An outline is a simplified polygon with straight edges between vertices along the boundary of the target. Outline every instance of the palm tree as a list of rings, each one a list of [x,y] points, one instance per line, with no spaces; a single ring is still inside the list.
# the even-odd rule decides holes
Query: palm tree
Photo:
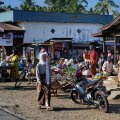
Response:
[[[34,5],[35,5],[35,1],[33,0],[19,0],[22,1],[22,4],[27,5],[30,7]]]
[[[1,6],[0,7],[0,12],[9,11],[15,9],[10,6],[12,5],[6,5],[8,6],[3,5]]]
[[[84,11],[85,14],[96,14],[95,10],[93,10],[95,9],[91,7],[90,9]]]
[[[112,14],[112,16],[115,12],[115,8],[119,8],[119,6],[112,0],[98,0],[100,1],[96,4],[95,9],[96,13],[105,15],[109,15]]]
[[[47,4],[50,11],[64,12],[75,13],[79,13],[85,10],[85,8],[87,5],[88,4],[86,0],[45,0],[45,4]]]
[[[37,11],[43,11],[42,7],[41,7],[37,5],[36,4],[34,0],[21,0],[22,2],[22,4],[21,4],[19,9],[24,10]]]
[[[65,4],[65,0],[45,0],[45,4],[47,4],[47,11],[58,12],[60,12],[64,10],[66,2]]]
[[[88,3],[86,0],[65,0],[70,2],[66,3],[68,4],[67,8],[67,12],[78,13],[83,13],[86,9],[85,8],[87,7]]]

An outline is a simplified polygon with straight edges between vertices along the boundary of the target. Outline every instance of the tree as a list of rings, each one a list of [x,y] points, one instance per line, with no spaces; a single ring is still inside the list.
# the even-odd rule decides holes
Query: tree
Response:
[[[84,11],[85,14],[96,14],[95,10],[93,9],[95,8],[91,8],[89,9]]]
[[[80,13],[84,11],[86,6],[88,5],[87,1],[85,0],[45,0],[46,5],[47,4],[50,11],[59,12],[63,12],[76,13]]]
[[[116,14],[115,9],[120,7],[112,0],[98,0],[100,1],[96,4],[95,8],[95,12],[98,14],[108,15],[112,14],[113,16],[115,12]]]
[[[22,4],[24,5],[28,5],[29,7],[33,7],[31,6],[35,5],[35,1],[33,0],[19,0],[23,2]]]
[[[24,10],[37,11],[43,11],[43,8],[37,5],[36,4],[34,0],[21,0],[22,2],[22,3],[19,8],[19,9]]]
[[[10,6],[12,5],[6,5],[8,6],[3,5],[1,6],[0,7],[0,12],[9,11],[15,9]]]
[[[88,4],[86,0],[66,0],[68,5],[66,8],[66,12],[77,13],[83,13],[86,9],[84,8],[86,8]]]

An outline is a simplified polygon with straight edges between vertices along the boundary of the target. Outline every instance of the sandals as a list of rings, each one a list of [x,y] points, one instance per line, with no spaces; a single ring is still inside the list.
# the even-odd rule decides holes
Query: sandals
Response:
[[[53,108],[49,106],[45,108],[49,111],[52,111],[53,109]]]

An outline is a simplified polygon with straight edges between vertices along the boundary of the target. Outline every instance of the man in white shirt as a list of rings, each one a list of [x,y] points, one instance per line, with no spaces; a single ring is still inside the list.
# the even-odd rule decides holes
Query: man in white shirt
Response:
[[[111,57],[108,57],[106,63],[105,61],[102,67],[102,70],[107,73],[110,74],[113,72],[113,66]]]

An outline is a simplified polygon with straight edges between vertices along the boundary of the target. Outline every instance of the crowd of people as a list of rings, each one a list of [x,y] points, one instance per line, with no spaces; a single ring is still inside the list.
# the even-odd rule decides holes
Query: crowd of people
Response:
[[[81,74],[84,75],[91,77],[94,79],[94,78],[96,74],[96,73],[102,76],[103,74],[109,76],[113,76],[120,75],[114,70],[115,67],[113,63],[113,59],[114,59],[113,55],[109,49],[107,56],[106,54],[106,56],[102,53],[98,53],[95,48],[94,46],[90,46],[90,50],[85,49],[83,53],[83,57],[81,59],[81,57],[66,59],[62,58],[60,59],[58,64],[57,67],[61,69],[63,69],[68,66],[71,66],[76,69],[76,74],[77,72],[77,71],[81,71]],[[120,66],[120,58],[119,56],[118,64],[117,65],[119,69]],[[118,77],[118,85],[120,84],[120,80],[119,76]]]
[[[114,58],[110,50],[107,55],[108,56],[104,56],[104,54],[102,53],[98,55],[98,53],[95,48],[94,46],[91,46],[89,51],[86,49],[84,50],[83,55],[82,57],[70,58],[71,59],[60,58],[60,59],[56,67],[60,69],[63,69],[70,66],[74,68],[76,70],[74,75],[78,80],[82,79],[82,76],[85,75],[89,77],[94,78],[97,72],[100,74],[103,73],[105,73],[109,75],[118,75],[118,86],[120,86],[120,70],[119,69],[119,73],[115,73],[113,67],[113,58]],[[51,78],[50,71],[49,58],[47,53],[45,49],[43,48],[40,52],[40,56],[38,64],[36,65],[36,69],[37,87],[37,94],[38,108],[41,109],[41,105],[45,105],[47,110],[51,110],[53,109],[50,105],[51,95],[50,91],[51,85]],[[14,49],[12,53],[7,60],[13,64],[13,68],[11,72],[11,75],[12,79],[16,79],[18,76],[19,72],[18,61],[18,57],[16,49],[15,51]],[[32,66],[32,61],[28,58],[26,66],[28,66],[28,69],[31,70]],[[118,62],[119,67],[120,69],[120,60],[120,56]],[[29,74],[28,75],[28,79],[30,74]],[[29,82],[31,82],[30,80]],[[29,72],[30,73],[30,70]]]
[[[83,75],[83,71],[85,70],[89,70],[89,73],[85,74],[88,76],[94,78],[95,74],[96,76],[96,71],[98,68],[98,73],[100,74],[104,72],[107,74],[112,75],[117,75],[115,72],[114,74],[113,63],[112,64],[113,59],[112,55],[109,50],[107,57],[106,55],[107,60],[106,58],[105,60],[105,56],[101,53],[99,56],[94,46],[91,46],[89,51],[86,49],[85,49],[83,54],[83,58],[77,57],[79,58],[72,58],[68,59],[62,58],[61,57],[56,67],[60,69],[65,69],[65,68],[70,66],[74,68],[76,70],[74,76],[79,80],[81,80]],[[40,53],[40,58],[39,62],[36,67],[37,86],[38,100],[38,105],[41,110],[41,108],[42,105],[45,105],[48,110],[50,110],[53,108],[51,107],[50,106],[50,89],[51,85],[50,72],[50,68],[48,60],[48,55],[47,53],[43,48]],[[119,85],[120,81],[120,79],[118,76],[118,85]],[[120,66],[120,61],[118,61],[118,62]],[[119,73],[118,75],[120,74],[120,70]]]

